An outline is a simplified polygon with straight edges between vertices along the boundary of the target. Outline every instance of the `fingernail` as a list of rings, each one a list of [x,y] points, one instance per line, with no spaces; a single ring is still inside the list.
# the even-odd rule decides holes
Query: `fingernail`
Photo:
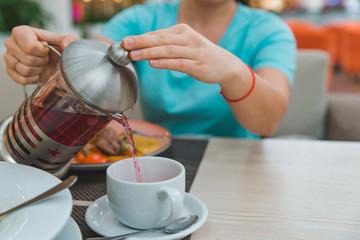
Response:
[[[138,59],[141,55],[141,51],[131,51],[131,57],[135,59]]]
[[[65,47],[70,44],[70,41],[66,39],[66,40],[63,41],[63,46]]]
[[[123,42],[127,47],[131,47],[133,45],[134,41],[132,38],[125,38],[124,37]]]
[[[154,60],[150,60],[150,64],[153,66],[157,66],[159,62],[160,61],[156,60],[152,59]]]

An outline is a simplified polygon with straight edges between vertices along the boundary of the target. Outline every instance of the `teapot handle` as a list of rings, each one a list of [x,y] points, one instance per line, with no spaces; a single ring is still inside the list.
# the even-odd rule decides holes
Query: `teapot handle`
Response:
[[[59,56],[61,56],[61,53],[55,49],[55,48],[50,45],[53,45],[60,46],[60,43],[53,43],[49,44],[47,43],[43,43],[43,46],[48,48]],[[25,101],[28,97],[27,89],[26,85],[23,85],[23,91],[25,99]],[[36,84],[39,88],[40,84],[40,83],[38,79]]]
[[[60,46],[60,43],[53,43],[49,44],[47,43],[43,43],[43,46],[48,48],[54,52],[58,55],[61,56],[61,53],[57,51],[54,47],[50,46],[53,45]]]

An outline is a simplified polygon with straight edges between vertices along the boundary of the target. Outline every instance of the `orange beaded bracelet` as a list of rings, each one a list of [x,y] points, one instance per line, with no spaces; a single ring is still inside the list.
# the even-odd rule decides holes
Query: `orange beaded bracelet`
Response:
[[[255,74],[253,70],[250,66],[246,65],[249,69],[251,72],[253,80],[253,83],[251,88],[249,92],[243,97],[239,99],[233,100],[231,100],[225,97],[222,93],[222,91],[219,92],[222,96],[227,102],[238,102],[242,101],[248,97],[253,91],[255,86],[256,80]]]

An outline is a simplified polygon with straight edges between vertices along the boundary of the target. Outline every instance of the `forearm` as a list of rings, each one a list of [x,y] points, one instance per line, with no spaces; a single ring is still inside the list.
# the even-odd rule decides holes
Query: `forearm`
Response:
[[[228,102],[237,120],[243,127],[256,134],[263,136],[269,136],[275,131],[281,119],[286,111],[289,99],[289,86],[286,78],[280,71],[269,68],[262,68],[255,74],[256,80],[255,87],[249,96],[245,99],[239,102]],[[220,85],[222,89],[222,94],[228,99],[232,100],[241,98],[249,92],[253,83],[253,78],[251,72],[245,64],[240,61],[235,65],[238,69],[234,70],[233,78],[221,81]]]

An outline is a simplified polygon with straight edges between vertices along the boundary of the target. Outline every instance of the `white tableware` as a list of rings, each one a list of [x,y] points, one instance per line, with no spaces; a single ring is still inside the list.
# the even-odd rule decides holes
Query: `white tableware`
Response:
[[[48,198],[18,210],[8,215],[0,221],[0,239],[23,240],[48,240],[55,237],[65,225],[69,218],[72,210],[72,197],[69,190],[66,189]],[[0,212],[17,205],[47,190],[60,182],[58,178],[42,170],[28,166],[14,163],[0,162]]]
[[[53,240],[82,240],[82,235],[79,227],[72,217],[71,219],[71,216],[66,223],[64,227],[60,232]]]
[[[98,199],[91,205],[90,205],[85,214],[85,219],[89,227],[94,231],[99,234],[103,236],[112,236],[116,235],[129,233],[134,231],[134,229],[126,226],[119,222],[114,215],[111,210],[109,206],[107,196],[105,195]],[[134,239],[159,240],[170,240],[181,239],[189,235],[199,229],[203,225],[207,218],[208,210],[205,204],[199,199],[191,194],[185,193],[183,210],[180,216],[185,216],[195,214],[199,216],[198,220],[195,224],[188,228],[178,233],[169,235],[165,233],[159,232],[153,232],[135,237],[128,238],[129,240]]]
[[[138,158],[138,164],[142,174],[135,174],[137,166],[134,167],[134,162],[132,158],[125,159],[112,164],[107,168],[106,175],[107,196],[109,201],[109,205],[114,214],[119,221],[128,226],[139,229],[146,229],[162,227],[166,225],[180,215],[183,207],[183,202],[185,191],[185,168],[180,162],[167,158],[155,156],[143,156]]]
[[[161,231],[168,234],[172,234],[177,233],[186,229],[197,222],[199,216],[195,215],[189,215],[184,217],[180,217],[172,221],[172,222],[165,226],[160,228],[156,228],[140,230],[135,231],[131,233],[125,234],[116,235],[116,236],[107,237],[101,236],[103,237],[94,237],[86,238],[86,240],[116,240],[125,239],[130,237],[139,235],[155,231]]]
[[[0,219],[1,219],[6,216],[13,212],[32,204],[33,204],[49,197],[71,186],[77,181],[77,177],[76,175],[72,175],[58,184],[49,189],[42,193],[21,203],[21,204],[15,206],[2,212],[0,212]]]

